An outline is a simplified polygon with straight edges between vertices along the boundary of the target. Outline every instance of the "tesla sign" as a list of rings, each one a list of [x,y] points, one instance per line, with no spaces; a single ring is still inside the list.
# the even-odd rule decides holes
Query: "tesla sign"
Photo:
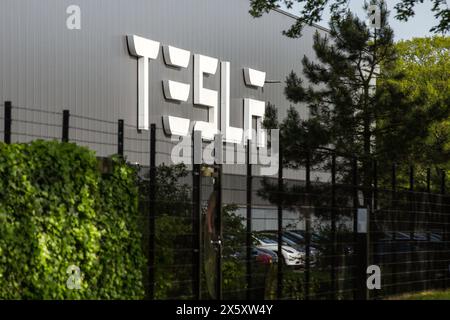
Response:
[[[244,143],[247,139],[255,141],[258,146],[264,146],[266,136],[261,126],[265,111],[265,102],[249,98],[243,99],[244,128],[232,127],[230,123],[230,62],[199,54],[193,54],[193,60],[190,51],[185,50],[168,45],[163,45],[164,62],[169,66],[180,69],[184,69],[188,67],[192,59],[194,64],[193,103],[208,108],[208,121],[197,121],[193,122],[189,119],[167,115],[163,116],[163,125],[165,133],[171,136],[189,136],[191,130],[201,132],[202,140],[213,141],[215,136],[220,133],[223,137],[224,142],[235,143],[239,144]],[[158,58],[161,46],[159,42],[133,35],[128,35],[127,40],[130,54],[138,59],[138,130],[149,130],[149,64]],[[172,80],[162,80],[162,86],[164,95],[167,100],[178,102],[187,102],[191,93],[191,84]],[[246,85],[259,88],[264,86],[267,73],[246,67],[243,72]],[[204,75],[215,75],[220,73],[220,91],[204,88]],[[252,132],[252,121],[255,117],[257,121],[256,138]]]

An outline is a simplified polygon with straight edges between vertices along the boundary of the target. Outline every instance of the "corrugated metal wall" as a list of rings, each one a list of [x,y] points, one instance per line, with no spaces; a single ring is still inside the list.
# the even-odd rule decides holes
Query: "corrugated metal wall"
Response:
[[[136,129],[137,113],[137,60],[129,55],[125,35],[135,34],[197,53],[207,55],[231,62],[232,126],[242,126],[242,98],[251,97],[272,102],[280,109],[280,117],[284,115],[289,104],[283,94],[284,84],[266,84],[264,90],[252,89],[244,85],[242,68],[249,67],[266,71],[268,80],[284,80],[291,69],[300,72],[302,55],[313,56],[312,37],[317,28],[307,28],[302,39],[290,39],[281,35],[281,31],[294,23],[292,17],[279,12],[273,12],[258,19],[249,16],[249,2],[245,0],[76,0],[2,0],[0,14],[0,101],[11,100],[16,107],[32,108],[49,112],[44,114],[36,111],[15,110],[13,115],[30,123],[13,124],[13,141],[28,141],[40,136],[47,138],[60,138],[61,111],[68,108],[73,115],[80,116],[72,118],[70,134],[72,140],[90,147],[97,151],[100,156],[105,156],[116,152],[117,119],[124,119],[126,124],[126,154],[129,160],[145,165],[149,163],[149,132],[138,133]],[[150,100],[151,122],[158,125],[158,162],[169,162],[166,154],[170,154],[172,145],[162,130],[161,116],[167,114],[188,117],[194,120],[206,120],[206,110],[192,105],[192,92],[188,103],[177,104],[166,101],[163,96],[161,81],[171,79],[193,84],[193,58],[187,69],[181,71],[165,67],[161,51],[159,59],[150,63]],[[74,3],[81,8],[81,30],[67,30],[66,25],[66,8]],[[212,89],[219,89],[220,74],[206,79],[206,86]],[[302,116],[306,116],[306,108],[301,108]],[[93,119],[100,119],[107,122],[100,122]]]

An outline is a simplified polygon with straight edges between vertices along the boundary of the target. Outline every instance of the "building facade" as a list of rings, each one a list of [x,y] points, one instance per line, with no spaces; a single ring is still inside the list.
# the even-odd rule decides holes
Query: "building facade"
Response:
[[[248,125],[248,108],[258,109],[261,116],[268,101],[276,106],[280,117],[284,117],[290,104],[284,96],[284,81],[291,70],[301,74],[301,60],[304,55],[314,58],[312,46],[314,32],[327,33],[321,27],[306,27],[301,39],[292,39],[281,35],[296,19],[283,11],[273,11],[256,20],[249,13],[249,0],[135,0],[131,2],[122,0],[53,0],[31,1],[3,0],[0,13],[0,101],[13,101],[12,142],[25,142],[37,139],[61,139],[62,110],[70,110],[69,140],[95,150],[100,158],[117,153],[117,121],[123,118],[125,125],[124,153],[129,162],[148,167],[150,159],[149,126],[155,123],[157,139],[156,148],[157,164],[171,164],[174,147],[179,143],[179,134],[186,130],[192,131],[196,122],[211,123],[223,132],[223,118],[227,116],[227,125],[239,133]],[[245,186],[245,165],[224,165],[224,187],[229,189],[224,195],[224,202],[245,204],[245,193],[235,186]],[[303,179],[300,170],[284,174],[290,178]],[[260,204],[263,217],[267,212],[264,201],[256,199],[255,205]],[[307,116],[307,109],[299,105],[298,109],[303,118]],[[254,130],[258,123],[250,120]],[[298,220],[298,214],[294,214],[291,220]],[[0,133],[4,122],[0,121]]]
[[[195,80],[195,60],[197,56],[217,59],[214,73],[203,76],[202,88],[216,92],[217,106],[221,105],[221,79],[224,62],[228,62],[229,86],[229,123],[231,127],[244,128],[244,99],[269,102],[278,107],[281,118],[290,105],[283,94],[285,78],[291,70],[301,73],[301,58],[305,55],[313,57],[312,41],[315,31],[327,32],[319,28],[307,27],[301,39],[292,39],[282,36],[281,32],[294,22],[293,16],[280,11],[273,11],[257,20],[249,14],[249,2],[245,0],[222,1],[218,0],[138,0],[131,2],[121,0],[75,1],[56,0],[28,1],[3,0],[0,16],[0,101],[11,101],[16,108],[13,112],[13,119],[19,117],[29,122],[13,124],[13,142],[29,141],[39,136],[43,138],[59,138],[60,111],[67,109],[72,113],[70,135],[72,141],[89,146],[103,157],[116,152],[116,123],[119,118],[125,120],[125,153],[129,161],[149,165],[148,131],[138,129],[139,86],[139,58],[130,51],[127,36],[133,35],[158,42],[157,57],[148,61],[149,72],[146,87],[148,98],[147,122],[156,124],[159,139],[158,162],[168,162],[164,154],[170,153],[173,146],[170,136],[163,126],[163,116],[178,117],[198,121],[209,122],[210,108],[195,101],[196,90],[201,90]],[[247,85],[244,73],[248,69],[265,72],[262,86]],[[169,46],[172,50],[183,49],[189,60],[181,67],[170,61]],[[171,98],[168,86],[169,82],[177,96]],[[302,116],[306,116],[306,109],[299,107]],[[177,83],[188,85],[178,90]]]

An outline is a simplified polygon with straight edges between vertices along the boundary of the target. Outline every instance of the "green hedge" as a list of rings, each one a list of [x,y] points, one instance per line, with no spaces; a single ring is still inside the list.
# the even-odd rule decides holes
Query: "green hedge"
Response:
[[[141,245],[142,235],[139,228],[138,205],[138,193],[135,182],[136,172],[117,157],[112,159],[113,165],[110,173],[102,175],[94,153],[85,148],[65,143],[36,141],[29,144],[17,144],[7,145],[0,143],[0,299],[140,299],[144,297],[143,278],[145,259]],[[81,271],[81,282],[76,281],[68,271],[69,266],[78,266]],[[69,289],[79,282],[81,289]]]

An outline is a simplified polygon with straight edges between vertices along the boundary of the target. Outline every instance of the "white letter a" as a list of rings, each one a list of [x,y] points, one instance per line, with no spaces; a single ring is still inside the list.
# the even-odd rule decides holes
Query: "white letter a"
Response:
[[[381,272],[380,267],[375,265],[372,265],[367,268],[367,274],[371,274],[368,278],[366,283],[369,290],[380,289],[381,289]]]
[[[67,19],[66,22],[67,28],[70,30],[80,30],[81,28],[81,10],[79,6],[75,5],[72,5],[67,8],[66,13],[70,15]]]

